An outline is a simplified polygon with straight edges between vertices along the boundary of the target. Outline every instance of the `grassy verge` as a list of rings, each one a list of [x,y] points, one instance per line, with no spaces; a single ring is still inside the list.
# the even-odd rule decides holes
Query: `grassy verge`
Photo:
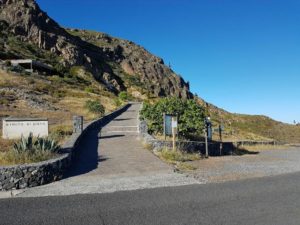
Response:
[[[57,153],[49,151],[26,151],[18,152],[13,149],[14,143],[19,143],[20,141],[19,139],[11,140],[0,138],[0,166],[4,166],[20,164],[33,163],[39,162],[51,159],[57,157],[58,155]],[[50,136],[49,135],[50,139],[55,140],[57,143],[62,144],[72,133],[72,129],[70,132],[70,127],[66,126],[57,126],[52,129]]]
[[[2,139],[0,136],[0,152],[1,154],[7,152],[12,148],[14,141],[15,140],[8,140]]]
[[[57,154],[50,152],[47,151],[35,153],[33,154],[29,152],[26,152],[18,153],[12,150],[8,150],[10,151],[0,153],[0,165],[3,166],[14,165],[21,164],[34,163],[43,161],[48,160],[57,156]]]
[[[157,153],[157,154],[160,159],[170,164],[174,165],[177,170],[182,171],[187,171],[194,170],[197,168],[187,163],[193,161],[200,160],[200,155],[196,153],[187,153],[176,150],[177,151],[172,150],[164,149]]]

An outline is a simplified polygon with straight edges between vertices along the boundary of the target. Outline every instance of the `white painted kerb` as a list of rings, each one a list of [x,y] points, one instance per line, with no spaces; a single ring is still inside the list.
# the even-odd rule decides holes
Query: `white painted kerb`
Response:
[[[44,137],[48,136],[48,120],[46,119],[41,119],[39,120],[35,119],[29,120],[31,119],[23,119],[25,120],[19,119],[12,119],[8,118],[10,119],[3,119],[3,138],[6,139],[17,139],[21,137],[23,134],[23,136],[27,136],[32,132],[35,137],[39,136],[40,137]]]

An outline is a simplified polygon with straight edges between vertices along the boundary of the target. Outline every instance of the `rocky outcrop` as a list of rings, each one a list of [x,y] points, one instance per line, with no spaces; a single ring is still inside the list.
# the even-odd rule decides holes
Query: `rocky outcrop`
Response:
[[[169,67],[165,65],[162,59],[150,53],[144,48],[130,41],[112,37],[107,34],[83,30],[73,29],[66,29],[71,33],[103,49],[106,53],[106,60],[117,64],[116,74],[118,74],[121,78],[124,75],[135,77],[140,83],[144,85],[147,90],[155,96],[161,97],[168,96],[175,96],[183,98],[191,98],[192,96],[189,90],[189,84],[183,80],[180,76],[176,74]]]
[[[32,43],[38,46],[39,48],[50,51],[56,54],[62,58],[61,64],[67,67],[78,65],[82,66],[89,71],[92,72],[97,80],[110,86],[113,91],[119,91],[124,89],[122,82],[112,71],[105,61],[105,54],[102,49],[89,43],[83,41],[79,38],[71,35],[62,28],[44,12],[39,7],[35,1],[31,0],[0,0],[0,20],[5,21],[9,26],[9,31],[19,38],[23,41]],[[110,73],[109,80],[103,80],[103,73]]]
[[[135,77],[139,82],[145,84],[144,88],[153,95],[162,97],[165,96],[175,96],[185,98],[193,97],[189,90],[189,86],[181,77],[177,75],[168,67],[164,63],[162,59],[151,54],[143,48],[129,41],[114,38],[102,33],[93,32],[92,34],[88,32],[76,30],[67,30],[61,27],[44,12],[39,7],[37,3],[33,0],[0,0],[0,21],[5,21],[8,25],[9,31],[23,41],[32,43],[44,50],[50,51],[56,55],[60,56],[62,64],[67,67],[74,66],[83,66],[87,71],[91,72],[98,81],[103,83],[112,91],[117,93],[130,87],[125,85],[124,74]],[[75,35],[72,33],[78,33],[83,35]]]

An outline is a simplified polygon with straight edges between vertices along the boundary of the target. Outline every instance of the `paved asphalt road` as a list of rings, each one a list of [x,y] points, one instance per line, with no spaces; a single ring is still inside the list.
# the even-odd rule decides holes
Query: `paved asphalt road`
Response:
[[[251,179],[217,184],[194,185],[119,192],[104,194],[95,194],[53,197],[29,198],[13,198],[0,200],[0,225],[17,225],[70,224],[74,225],[97,224],[103,224],[110,225],[114,224],[127,225],[159,224],[166,225],[186,224],[190,225],[195,224],[250,225],[254,224],[271,225],[300,225],[300,173],[272,177]]]

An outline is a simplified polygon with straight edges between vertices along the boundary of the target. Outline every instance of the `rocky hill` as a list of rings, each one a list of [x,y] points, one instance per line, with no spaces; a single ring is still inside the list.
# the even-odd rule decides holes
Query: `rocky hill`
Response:
[[[0,20],[3,28],[10,34],[20,41],[32,43],[40,49],[47,51],[58,57],[54,66],[59,67],[58,63],[69,70],[73,66],[81,66],[87,71],[92,73],[98,82],[102,83],[110,90],[116,93],[131,87],[133,82],[138,86],[143,83],[143,90],[147,93],[140,93],[136,89],[134,93],[138,95],[146,94],[160,97],[167,96],[175,96],[185,98],[191,97],[189,90],[189,85],[180,77],[164,64],[163,60],[151,54],[141,47],[129,41],[113,38],[104,34],[91,35],[87,32],[78,32],[84,36],[91,38],[83,38],[76,32],[69,32],[61,27],[44,12],[42,11],[34,0],[0,0]],[[10,46],[3,45],[4,51],[8,53]],[[125,82],[130,79],[132,82]]]
[[[182,98],[195,98],[204,107],[211,116],[216,127],[220,123],[225,125],[225,138],[229,140],[236,139],[266,140],[273,139],[288,142],[300,143],[300,126],[294,126],[278,122],[263,116],[253,116],[234,114],[230,113],[204,101],[199,97],[192,95],[189,90],[189,83],[185,81],[165,64],[162,59],[150,53],[142,47],[130,41],[112,37],[105,33],[83,30],[63,28],[48,16],[46,12],[42,11],[34,0],[0,0],[0,60],[31,58],[44,62],[54,67],[57,76],[44,77],[37,75],[29,77],[21,77],[1,71],[0,76],[0,90],[1,96],[0,103],[0,116],[24,112],[28,109],[34,107],[34,115],[51,117],[55,123],[62,117],[64,122],[75,113],[82,113],[92,120],[92,116],[84,111],[84,103],[89,99],[100,99],[109,111],[118,105],[114,103],[118,92],[125,91],[137,99],[154,99],[162,97],[171,96]]]

